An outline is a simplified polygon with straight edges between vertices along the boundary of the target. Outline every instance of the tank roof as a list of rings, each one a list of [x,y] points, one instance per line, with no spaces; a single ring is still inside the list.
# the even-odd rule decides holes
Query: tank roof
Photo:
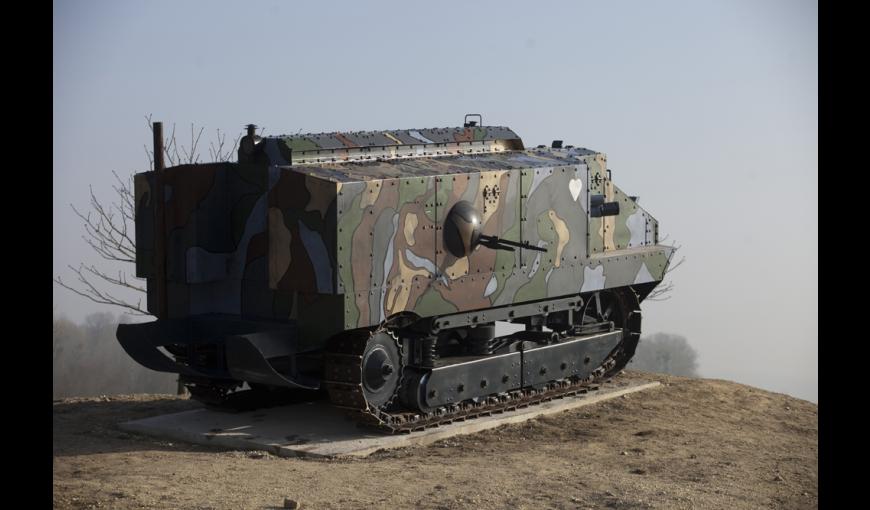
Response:
[[[470,127],[455,127],[346,132],[317,133],[271,136],[264,139],[279,140],[295,152],[299,151],[349,149],[371,147],[385,147],[403,145],[425,145],[447,143],[497,140],[520,140],[519,136],[508,127],[496,126],[474,126]]]
[[[444,156],[450,155],[492,153],[523,149],[523,141],[510,128],[498,126],[467,126],[459,127],[378,131],[315,133],[267,137],[260,140],[258,145],[267,155],[273,165],[300,165]]]
[[[580,148],[562,149],[537,148],[526,150],[495,153],[451,155],[436,157],[427,157],[334,163],[286,166],[281,168],[288,169],[327,180],[339,182],[350,182],[422,176],[430,176],[469,173],[473,172],[507,170],[523,168],[539,168],[569,165],[582,163],[581,157],[597,153],[596,151]]]
[[[508,127],[467,125],[460,127],[296,134],[264,137],[259,145],[273,165],[336,182],[347,182],[420,176],[427,176],[524,168],[547,167],[580,163],[579,157],[596,152],[580,148],[553,149],[540,147],[526,150],[520,137]]]

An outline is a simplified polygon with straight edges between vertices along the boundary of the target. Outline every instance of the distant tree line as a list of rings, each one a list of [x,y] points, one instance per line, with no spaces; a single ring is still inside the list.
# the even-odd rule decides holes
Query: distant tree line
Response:
[[[177,384],[174,374],[155,372],[136,363],[122,348],[115,337],[117,325],[126,318],[107,312],[89,314],[81,325],[62,317],[53,317],[53,399],[75,396],[94,396],[114,394],[145,393],[175,394]]]
[[[686,338],[680,335],[665,333],[658,333],[642,337],[639,343],[634,357],[628,368],[645,371],[662,373],[679,376],[698,377],[697,352],[689,344]]]

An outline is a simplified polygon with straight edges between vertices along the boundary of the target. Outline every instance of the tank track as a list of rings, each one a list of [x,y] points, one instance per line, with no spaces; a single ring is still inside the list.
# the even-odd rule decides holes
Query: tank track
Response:
[[[417,431],[484,416],[506,412],[557,399],[598,390],[601,383],[606,383],[623,369],[633,354],[632,341],[636,345],[637,339],[627,335],[607,358],[587,377],[582,379],[575,377],[551,381],[539,388],[523,388],[507,392],[439,407],[428,412],[412,411],[386,406],[380,409],[368,404],[364,396],[360,368],[363,353],[369,337],[378,331],[350,331],[335,338],[325,356],[326,378],[323,382],[333,404],[348,411],[356,421],[362,425],[395,434]]]

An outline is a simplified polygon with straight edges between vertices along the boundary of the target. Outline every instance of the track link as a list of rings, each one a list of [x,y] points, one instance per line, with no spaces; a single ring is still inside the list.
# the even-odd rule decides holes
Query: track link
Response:
[[[598,390],[601,384],[606,382],[624,368],[634,351],[632,341],[636,344],[637,340],[628,334],[602,364],[587,377],[582,379],[574,377],[551,381],[539,389],[523,388],[482,398],[439,407],[429,412],[409,411],[404,409],[378,408],[367,404],[363,391],[360,368],[366,343],[374,332],[362,331],[352,331],[335,338],[325,356],[325,379],[323,383],[333,404],[348,411],[360,424],[391,433],[406,433],[526,407],[557,399]]]

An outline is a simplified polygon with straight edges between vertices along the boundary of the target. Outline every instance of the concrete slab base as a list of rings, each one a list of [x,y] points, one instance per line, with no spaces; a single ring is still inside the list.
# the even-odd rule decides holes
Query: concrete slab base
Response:
[[[507,424],[523,422],[539,416],[556,413],[660,386],[658,382],[621,382],[617,379],[587,394],[559,399],[517,410],[450,424],[412,433],[389,435],[359,427],[341,411],[322,401],[306,403],[239,413],[220,412],[208,409],[199,409],[122,423],[120,427],[127,431],[193,443],[247,450],[264,450],[280,456],[322,456],[326,457],[365,456],[379,450],[416,445],[424,445],[453,436],[469,434]]]

